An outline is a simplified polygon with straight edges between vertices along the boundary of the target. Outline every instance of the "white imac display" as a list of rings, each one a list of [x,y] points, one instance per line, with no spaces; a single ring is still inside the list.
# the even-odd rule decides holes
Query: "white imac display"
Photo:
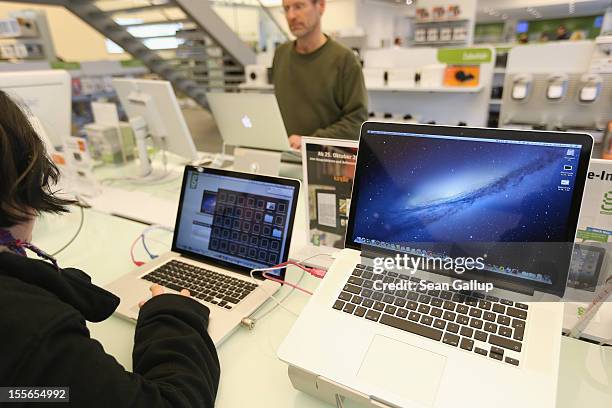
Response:
[[[41,71],[0,72],[0,89],[8,94],[13,100],[29,109],[27,113],[36,117],[42,126],[49,141],[56,149],[63,150],[65,142],[71,134],[71,77],[66,71],[56,70]]]
[[[146,155],[146,147],[144,143],[144,137],[151,136],[155,144],[159,148],[176,154],[190,161],[195,161],[199,158],[191,135],[183,116],[171,85],[168,81],[114,78],[113,85],[134,129],[139,147],[139,154],[141,161],[141,171],[142,175],[150,174],[150,164]]]

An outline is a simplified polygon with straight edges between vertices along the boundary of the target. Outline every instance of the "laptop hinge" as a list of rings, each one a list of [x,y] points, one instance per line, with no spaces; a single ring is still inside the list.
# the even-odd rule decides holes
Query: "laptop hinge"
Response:
[[[466,281],[474,279],[480,282],[488,282],[493,283],[496,289],[508,290],[514,292],[520,293],[529,296],[534,296],[535,292],[534,287],[516,282],[499,279],[489,279],[467,272],[460,276],[453,275],[451,272],[445,270],[433,269],[420,269],[424,272],[433,273],[437,275]],[[379,257],[392,256],[389,252],[385,253],[371,248],[366,248],[361,251],[362,258],[373,259]],[[419,256],[412,256],[416,258],[424,258]]]
[[[388,402],[380,398],[373,396],[369,396],[353,389],[347,387],[334,381],[304,369],[289,364],[288,371],[289,378],[294,388],[311,395],[330,404],[334,405],[338,408],[343,408],[345,400],[350,400],[351,406],[383,408],[400,408],[399,406]]]
[[[365,258],[372,259],[379,257],[384,257],[393,256],[390,252],[386,252],[382,250],[377,250],[372,247],[370,247],[366,248],[362,247],[361,252],[361,257]]]
[[[317,376],[318,388],[322,388],[321,386],[325,384],[335,395],[336,404],[337,408],[343,408],[344,399],[348,399],[355,403],[365,406],[380,408],[400,408],[399,406],[386,402],[383,400],[373,396],[368,396],[353,389],[344,386],[326,378],[321,376]]]
[[[232,272],[243,275],[246,277],[249,277],[249,273],[242,270],[238,268],[235,268],[230,265],[217,265],[212,261],[200,258],[197,256],[182,252],[177,252],[181,258],[185,258],[196,262],[206,264]],[[253,277],[257,280],[262,281],[266,280],[259,274],[254,274]]]
[[[383,408],[401,408],[400,406],[384,401],[374,396],[370,396],[370,402],[374,407]]]

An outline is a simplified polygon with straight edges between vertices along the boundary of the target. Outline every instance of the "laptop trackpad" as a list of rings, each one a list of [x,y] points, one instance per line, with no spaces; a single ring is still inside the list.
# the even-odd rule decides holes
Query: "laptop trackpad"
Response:
[[[414,400],[429,406],[433,405],[444,369],[446,357],[378,334],[373,340],[362,362],[357,374],[358,378],[385,389],[403,398]]]

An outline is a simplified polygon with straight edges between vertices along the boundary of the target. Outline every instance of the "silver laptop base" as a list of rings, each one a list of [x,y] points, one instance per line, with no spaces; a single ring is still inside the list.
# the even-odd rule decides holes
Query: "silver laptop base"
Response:
[[[345,400],[350,400],[350,407],[400,408],[398,406],[386,403],[372,398],[355,390],[343,386],[326,378],[301,369],[292,365],[288,365],[288,374],[293,387],[297,390],[301,391],[329,404],[336,406],[338,408],[343,408]]]

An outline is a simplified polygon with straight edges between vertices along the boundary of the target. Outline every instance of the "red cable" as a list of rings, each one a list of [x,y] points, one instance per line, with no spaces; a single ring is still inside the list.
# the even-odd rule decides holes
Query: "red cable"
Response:
[[[267,279],[276,282],[287,285],[291,287],[299,290],[307,294],[312,295],[313,295],[313,292],[298,286],[294,284],[271,276],[264,272],[262,275]]]
[[[304,266],[297,262],[293,261],[288,261],[271,267],[269,268],[279,268],[285,266],[292,265],[297,267],[301,269],[315,277],[322,278],[325,276],[326,273],[327,272],[321,269],[309,267]]]
[[[304,266],[297,262],[293,261],[288,261],[265,269],[280,268],[285,266],[292,265],[297,267],[315,277],[322,278],[325,276],[326,271],[320,269],[309,267]],[[312,296],[313,292],[281,279],[271,276],[267,272],[263,272],[262,276],[267,279],[278,283],[285,284],[295,289],[297,289]]]
[[[139,261],[136,260],[134,256],[134,249],[136,244],[141,238],[140,234],[134,241],[131,246],[130,250],[130,254],[132,262],[137,266],[139,267],[143,265],[144,265],[145,262]]]

